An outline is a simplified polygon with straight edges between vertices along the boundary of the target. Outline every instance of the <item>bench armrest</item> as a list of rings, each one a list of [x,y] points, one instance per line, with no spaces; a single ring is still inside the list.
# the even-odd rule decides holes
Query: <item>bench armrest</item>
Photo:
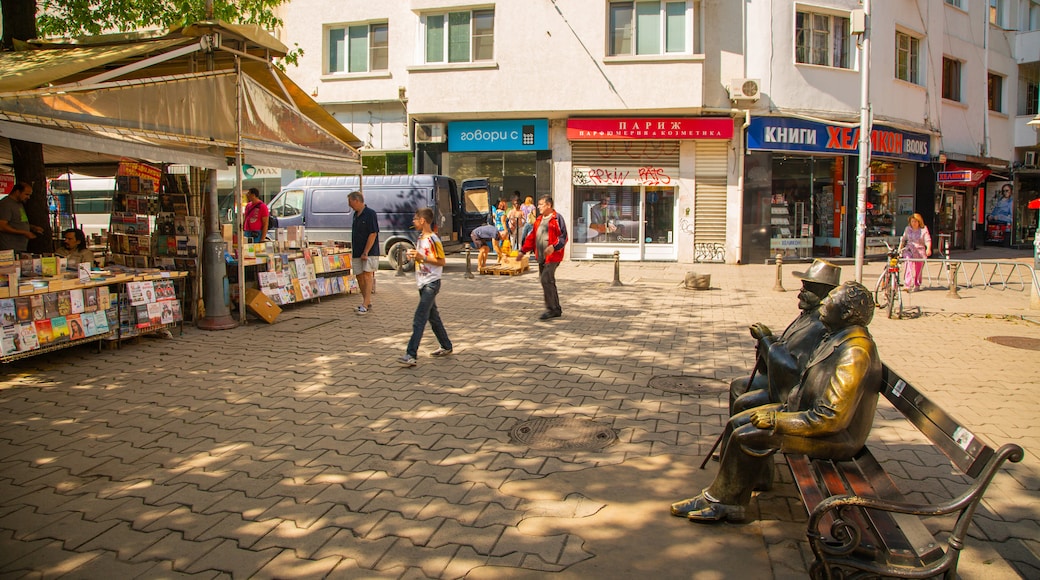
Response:
[[[1023,448],[1015,444],[1005,444],[994,454],[972,485],[961,495],[941,504],[933,505],[889,501],[875,498],[850,495],[837,495],[826,498],[813,509],[808,521],[807,532],[810,541],[823,543],[824,537],[819,531],[820,523],[829,512],[836,511],[830,532],[832,536],[840,542],[840,546],[831,546],[827,551],[838,554],[847,553],[858,545],[861,532],[852,521],[841,516],[843,508],[854,507],[922,516],[931,516],[962,512],[950,537],[950,542],[962,542],[978,503],[996,472],[1005,461],[1020,462],[1024,456]]]

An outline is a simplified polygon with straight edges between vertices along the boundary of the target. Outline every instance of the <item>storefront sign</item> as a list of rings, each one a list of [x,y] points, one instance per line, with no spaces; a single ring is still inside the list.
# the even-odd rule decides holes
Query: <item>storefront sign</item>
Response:
[[[572,170],[572,184],[588,186],[638,186],[642,185],[653,186],[663,186],[671,184],[673,179],[667,169],[656,166],[649,165],[640,167],[594,167],[574,166]]]
[[[859,127],[845,127],[801,119],[780,117],[753,117],[748,130],[748,148],[754,150],[771,150],[842,154],[857,154],[859,146]],[[926,162],[930,161],[930,136],[875,124],[871,133],[871,154],[880,157]]]
[[[937,182],[941,183],[945,183],[968,182],[972,181],[972,171],[941,171],[937,173]]]
[[[662,140],[730,140],[734,134],[733,121],[730,117],[697,117],[693,118],[618,118],[596,119],[569,119],[567,125],[567,139],[572,140],[635,140],[639,139]]]
[[[806,237],[807,238],[771,238],[770,243],[770,249],[789,249],[812,248],[814,239]]]
[[[484,151],[525,151],[548,150],[548,119],[528,119],[526,120],[488,120],[448,122],[448,151],[453,152]]]
[[[117,176],[133,176],[152,179],[157,187],[162,174],[161,169],[139,162],[125,161],[121,161],[117,168]]]

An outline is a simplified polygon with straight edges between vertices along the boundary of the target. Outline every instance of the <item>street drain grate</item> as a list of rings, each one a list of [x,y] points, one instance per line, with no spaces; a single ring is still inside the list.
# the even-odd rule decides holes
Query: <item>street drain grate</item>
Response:
[[[332,322],[332,319],[301,317],[296,317],[277,321],[272,327],[272,330],[279,332],[300,332],[312,329],[325,324]]]
[[[1022,349],[1040,351],[1040,339],[1026,337],[1006,336],[992,336],[985,339],[999,345]]]
[[[511,429],[510,434],[512,442],[526,445],[532,449],[553,450],[601,450],[617,442],[617,433],[610,427],[585,419],[553,417],[535,419],[519,423]]]
[[[711,377],[693,376],[656,376],[649,379],[648,386],[664,391],[682,394],[716,395],[724,391],[727,386],[725,382]]]

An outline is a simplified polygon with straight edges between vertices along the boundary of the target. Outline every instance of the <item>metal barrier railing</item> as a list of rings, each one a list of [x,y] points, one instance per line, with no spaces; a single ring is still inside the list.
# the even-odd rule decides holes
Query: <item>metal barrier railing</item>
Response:
[[[925,285],[931,287],[949,287],[952,281],[956,281],[956,286],[971,288],[981,285],[984,290],[997,285],[1002,290],[1029,291],[1031,287],[1040,290],[1040,280],[1031,262],[1004,261],[998,260],[953,260],[905,259],[906,262],[923,262],[922,278]],[[955,272],[954,279],[951,275],[951,271]]]

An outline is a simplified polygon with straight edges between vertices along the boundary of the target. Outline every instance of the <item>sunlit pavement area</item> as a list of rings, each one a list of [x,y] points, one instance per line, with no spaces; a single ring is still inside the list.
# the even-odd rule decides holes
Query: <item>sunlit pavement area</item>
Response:
[[[6,365],[0,378],[0,574],[4,578],[323,578],[804,578],[812,557],[804,537],[806,517],[785,465],[778,465],[778,484],[753,498],[748,524],[699,525],[668,515],[669,503],[696,494],[711,481],[718,463],[697,469],[725,422],[727,382],[748,372],[755,353],[747,325],[760,320],[779,333],[797,314],[797,271],[807,264],[783,265],[783,293],[775,291],[776,269],[770,265],[620,264],[620,286],[613,286],[614,263],[565,262],[558,270],[564,317],[543,323],[537,269],[520,276],[465,276],[465,260],[452,257],[438,302],[456,350],[450,358],[430,358],[437,342],[427,329],[416,368],[399,368],[418,297],[412,276],[380,271],[372,314],[356,316],[356,294],[286,309],[274,326],[255,319],[234,330],[209,332],[189,328],[173,340],[145,339],[114,349],[75,348]],[[985,340],[998,335],[1040,340],[1040,311],[1029,309],[1029,291],[971,288],[952,299],[942,286],[907,296],[921,316],[892,321],[879,314],[870,326],[883,360],[995,447],[1012,440],[1026,448],[1026,459],[1000,470],[978,513],[959,567],[963,578],[1040,577],[1040,504],[1037,500],[1040,400],[1039,353]],[[942,501],[964,489],[964,478],[883,400],[869,445],[913,501]],[[540,432],[556,449],[533,449],[527,437],[554,417],[559,425]],[[683,289],[685,272],[711,274],[710,290]],[[654,386],[678,377],[689,392],[672,392]],[[871,261],[863,276],[871,287],[883,265]],[[843,266],[843,280],[853,278],[853,266]],[[950,524],[928,521],[934,531]]]

